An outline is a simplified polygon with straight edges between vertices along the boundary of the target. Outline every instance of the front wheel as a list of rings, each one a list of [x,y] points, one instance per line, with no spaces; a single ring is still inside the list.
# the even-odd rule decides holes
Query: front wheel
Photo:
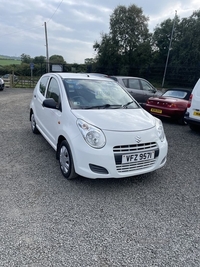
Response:
[[[34,114],[33,112],[31,115],[31,127],[32,131],[34,134],[38,134],[39,133],[39,129],[38,131],[35,119]]]
[[[71,151],[69,146],[66,140],[62,141],[59,147],[59,154],[58,152],[59,158],[59,162],[61,171],[64,177],[68,179],[73,179],[77,177],[78,176],[75,172],[73,160]]]

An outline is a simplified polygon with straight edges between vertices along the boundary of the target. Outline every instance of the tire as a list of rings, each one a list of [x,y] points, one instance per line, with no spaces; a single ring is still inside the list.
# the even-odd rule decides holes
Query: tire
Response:
[[[78,177],[78,176],[75,172],[73,160],[71,151],[69,146],[66,140],[65,140],[63,141],[62,141],[59,147],[58,160],[59,158],[60,169],[64,177],[69,180]]]
[[[31,114],[31,120],[30,118],[31,122],[31,128],[33,133],[35,134],[39,134],[39,130],[37,128],[36,121],[35,120],[34,113]]]
[[[198,131],[200,129],[199,126],[198,126],[194,124],[191,124],[190,122],[189,126],[192,131]]]
[[[178,123],[182,125],[187,125],[187,123],[184,118],[184,116],[183,116],[178,119]]]

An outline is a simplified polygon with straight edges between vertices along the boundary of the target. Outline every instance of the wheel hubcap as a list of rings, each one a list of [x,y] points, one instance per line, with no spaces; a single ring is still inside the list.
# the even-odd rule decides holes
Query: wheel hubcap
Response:
[[[64,146],[62,146],[60,150],[60,165],[61,169],[63,172],[63,173],[67,174],[69,172],[70,164],[70,160],[68,151],[66,147]]]
[[[36,126],[36,123],[34,118],[34,114],[31,115],[31,122],[33,131],[34,130]]]

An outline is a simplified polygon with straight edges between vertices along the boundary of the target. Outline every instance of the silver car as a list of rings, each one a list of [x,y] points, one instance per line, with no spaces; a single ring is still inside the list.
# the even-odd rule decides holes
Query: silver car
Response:
[[[144,79],[143,78],[126,76],[110,76],[108,77],[116,81],[121,85],[126,88],[129,93],[134,97],[136,101],[140,103],[142,105],[146,102],[149,97],[155,96],[159,96],[163,93],[162,92],[157,90],[151,83]]]

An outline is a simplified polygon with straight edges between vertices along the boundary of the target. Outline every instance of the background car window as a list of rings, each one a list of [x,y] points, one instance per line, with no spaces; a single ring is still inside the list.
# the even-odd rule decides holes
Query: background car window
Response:
[[[137,79],[129,79],[129,83],[128,87],[132,89],[141,89],[140,86],[139,80]]]
[[[46,76],[42,78],[40,82],[39,89],[42,95],[46,94],[45,93],[45,89],[46,89],[47,82],[49,78],[50,77]]]
[[[188,92],[180,91],[167,91],[167,92],[162,95],[165,96],[166,96],[178,98],[182,98],[182,99],[186,97],[187,93]]]
[[[143,80],[141,80],[141,85],[142,83],[143,90],[152,91],[153,89],[153,87],[147,82]]]
[[[59,86],[55,78],[52,78],[50,81],[47,91],[46,96],[46,98],[53,98],[58,105],[60,102],[60,95]]]
[[[128,87],[128,79],[122,79],[123,83],[125,87]]]

